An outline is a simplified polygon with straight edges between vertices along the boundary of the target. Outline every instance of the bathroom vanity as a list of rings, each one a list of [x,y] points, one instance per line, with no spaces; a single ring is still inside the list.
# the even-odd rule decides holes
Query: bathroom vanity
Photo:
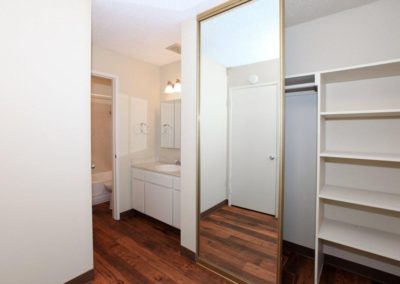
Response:
[[[180,167],[172,164],[168,164],[157,162],[142,164],[131,166],[131,200],[132,208],[136,210],[179,229],[180,227]]]

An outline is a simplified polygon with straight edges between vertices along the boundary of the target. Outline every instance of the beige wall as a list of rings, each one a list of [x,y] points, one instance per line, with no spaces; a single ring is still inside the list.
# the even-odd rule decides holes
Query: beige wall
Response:
[[[44,284],[64,283],[93,268],[90,154],[90,75],[91,0],[61,0],[55,1],[31,0],[0,1],[0,33],[3,39],[0,48],[0,107],[1,150],[0,161],[0,283],[15,284],[39,283]]]
[[[123,212],[131,209],[130,198],[130,165],[131,161],[136,162],[147,160],[153,160],[158,157],[159,149],[159,120],[160,96],[160,72],[159,67],[136,59],[131,58],[97,46],[92,46],[92,71],[110,74],[118,77],[119,97],[117,102],[119,110],[119,114],[118,119],[119,123],[118,127],[119,131],[118,137],[119,141],[119,189],[120,211]],[[130,125],[129,119],[130,111],[130,97],[135,97],[144,99],[148,101],[148,125],[147,148],[142,151],[134,153],[129,153]]]
[[[181,94],[165,94],[164,91],[166,85],[168,81],[175,83],[176,79],[181,79],[181,62],[177,61],[160,67],[160,100],[163,101],[172,100],[181,98]],[[159,160],[167,162],[173,162],[180,159],[180,149],[172,149],[160,148],[159,156]],[[160,114],[158,118],[160,121]]]
[[[113,93],[112,86],[112,80],[110,79],[100,77],[96,76],[91,76],[91,93],[94,94],[98,94],[103,95],[112,96],[112,91]]]

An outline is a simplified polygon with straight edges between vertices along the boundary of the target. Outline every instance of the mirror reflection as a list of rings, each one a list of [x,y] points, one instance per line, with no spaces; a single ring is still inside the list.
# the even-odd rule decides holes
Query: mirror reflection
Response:
[[[279,229],[280,149],[281,84],[280,55],[280,4],[278,0],[253,0],[200,21],[200,99],[199,148],[200,152],[199,169],[199,228],[198,232],[199,258],[202,263],[233,279],[250,283],[273,283],[277,282],[278,259],[280,239]]]
[[[181,100],[169,100],[161,102],[161,119],[160,123],[161,127],[161,148],[167,148],[180,149],[181,138]]]

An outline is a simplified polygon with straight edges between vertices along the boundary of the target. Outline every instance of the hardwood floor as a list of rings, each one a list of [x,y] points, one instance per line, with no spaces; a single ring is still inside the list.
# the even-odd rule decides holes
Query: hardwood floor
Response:
[[[200,224],[200,256],[210,262],[217,266],[225,268],[238,277],[254,283],[275,283],[276,279],[278,243],[277,222],[276,218],[268,215],[232,206],[225,205],[202,217]]]
[[[119,221],[114,221],[108,208],[108,204],[102,204],[93,207],[94,260],[95,278],[94,283],[116,283],[120,284],[125,283],[131,284],[136,283],[229,283],[228,281],[199,266],[194,262],[185,257],[180,255],[180,248],[179,231],[139,213],[131,212],[124,214]]]
[[[95,277],[94,283],[115,284],[156,283],[204,283],[208,284],[229,283],[228,281],[205,269],[180,254],[180,248],[179,231],[171,227],[139,213],[131,212],[122,215],[120,221],[114,221],[107,204],[93,206],[94,261]],[[284,255],[284,263],[283,284],[312,284],[313,274],[313,259],[285,250]],[[360,284],[370,284],[374,282],[359,276],[325,265],[321,280],[321,284],[349,284],[353,283]],[[249,245],[254,250],[259,249],[254,243],[258,239],[253,237],[237,243],[235,247],[236,252],[245,245]],[[225,214],[230,220],[220,220],[221,224],[232,222],[232,218],[236,215],[226,210]],[[250,225],[252,217],[247,215],[247,220]],[[268,257],[262,261],[262,265],[269,261]],[[232,239],[239,240],[235,235]],[[231,223],[230,228],[234,228]]]
[[[309,257],[294,253],[290,251],[284,249],[283,255],[284,261],[283,267],[282,282],[284,284],[312,284],[313,282],[314,259]],[[324,265],[323,271],[321,275],[320,284],[370,284],[377,283],[361,276],[339,269],[333,267],[328,265]]]

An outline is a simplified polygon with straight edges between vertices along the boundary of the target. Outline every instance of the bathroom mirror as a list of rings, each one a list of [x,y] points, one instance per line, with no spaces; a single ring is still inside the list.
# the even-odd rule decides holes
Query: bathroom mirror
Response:
[[[161,123],[160,121],[161,129],[161,148],[169,148],[180,149],[181,135],[181,100],[170,100],[161,102]]]
[[[280,283],[280,272],[282,176],[283,80],[282,35],[282,2],[278,0],[253,0],[251,1],[230,1],[198,16],[199,34],[199,43],[198,144],[198,240],[197,255],[199,263],[226,277],[240,283]]]

